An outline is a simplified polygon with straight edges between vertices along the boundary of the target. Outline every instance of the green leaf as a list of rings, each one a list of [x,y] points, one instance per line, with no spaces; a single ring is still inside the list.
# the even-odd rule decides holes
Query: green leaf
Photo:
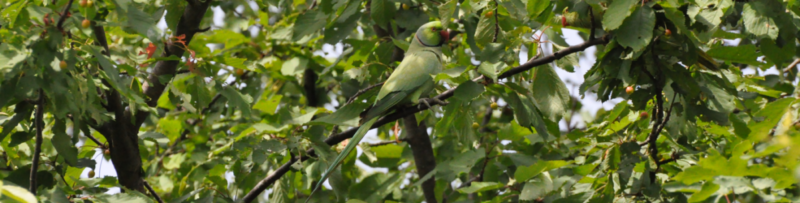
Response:
[[[741,119],[739,117],[737,114],[729,114],[729,119],[731,122],[734,129],[734,133],[739,137],[743,139],[747,138],[751,132],[746,123]]]
[[[665,15],[678,29],[678,33],[683,34],[691,31],[686,27],[686,22],[684,14],[677,8],[668,6],[663,6]]]
[[[462,83],[457,87],[456,88],[454,94],[454,98],[461,100],[464,102],[468,102],[471,101],[481,95],[485,90],[483,86],[470,80],[465,81],[467,82]]]
[[[308,35],[315,33],[325,27],[327,20],[325,20],[329,17],[325,14],[316,10],[308,10],[308,11],[298,16],[294,23],[293,31],[292,36],[292,40],[297,41]]]
[[[482,62],[478,67],[478,72],[496,81],[498,76],[497,75],[497,71],[503,69],[501,68],[505,66],[505,64],[501,62],[494,63],[486,62]]]
[[[5,122],[2,127],[2,132],[0,132],[0,140],[3,140],[11,131],[15,129],[18,124],[24,119],[29,119],[33,110],[32,105],[22,104],[18,104],[15,108],[15,115],[10,119]]]
[[[156,27],[157,21],[152,18],[151,16],[132,5],[127,7],[127,27],[131,28],[140,34],[140,35],[145,37],[155,44],[159,44],[161,35],[158,31],[158,28]]]
[[[488,43],[484,48],[478,58],[480,60],[494,64],[498,63],[502,57],[505,52],[505,46],[501,43]]]
[[[284,95],[275,95],[270,98],[266,98],[269,96],[266,94],[262,94],[261,98],[253,107],[253,109],[259,110],[263,113],[271,115],[274,115],[277,108],[280,103],[283,96]]]
[[[538,67],[535,69],[532,77],[533,81],[530,88],[536,101],[536,107],[541,110],[544,115],[551,121],[556,121],[566,113],[570,109],[569,105],[570,99],[569,91],[564,83],[555,71],[553,67],[546,65]]]
[[[399,39],[392,38],[394,45],[400,48],[405,51],[407,51],[410,45],[410,43],[406,41],[402,40],[397,40]]]
[[[771,6],[764,2],[758,1],[745,3],[742,12],[742,19],[746,32],[755,35],[760,38],[769,38],[774,40],[778,37],[779,31],[777,24],[774,18],[773,18],[768,15],[774,15],[783,11],[775,11]]]
[[[531,19],[537,18],[546,8],[548,8],[552,1],[548,0],[529,0],[527,4],[527,11],[530,16]]]
[[[51,193],[50,200],[54,203],[70,203],[69,199],[67,199],[67,195],[68,196],[61,188],[57,187],[55,187],[52,194]]]
[[[180,168],[180,166],[185,160],[185,156],[182,154],[174,154],[167,157],[165,157],[163,163],[164,169],[169,170],[174,170]]]
[[[244,95],[234,88],[230,86],[228,86],[222,90],[221,93],[224,96],[229,100],[229,104],[238,108],[241,112],[243,118],[249,118],[251,114],[251,110],[250,103],[252,102],[252,98],[248,95]]]
[[[283,63],[281,69],[281,74],[288,76],[296,76],[294,75],[302,74],[308,66],[308,59],[303,57],[295,57]]]
[[[619,44],[623,46],[632,48],[635,52],[641,50],[649,44],[653,36],[653,30],[655,26],[656,16],[652,9],[648,6],[644,6],[640,7],[637,7],[635,11],[627,18],[619,28],[618,35],[615,39],[617,39]],[[608,15],[610,12],[606,12]]]
[[[357,13],[354,15],[350,15],[346,18],[343,18],[343,16],[339,16],[339,19],[331,26],[325,29],[323,34],[325,43],[334,44],[339,42],[345,39],[357,28],[358,24],[358,20],[360,20],[362,15],[361,13]],[[358,5],[353,6],[358,8]]]
[[[404,147],[403,147],[399,145],[395,145],[389,144],[391,145],[383,145],[375,147],[371,147],[372,151],[376,152],[376,157],[379,158],[395,158],[399,159],[403,153]]]
[[[507,1],[501,1],[501,2],[503,6],[509,14],[509,16],[515,19],[516,20],[524,22],[529,20],[528,19],[529,17],[526,9],[526,5],[520,0],[511,0]]]
[[[233,49],[242,44],[249,42],[250,40],[242,34],[231,30],[223,29],[214,30],[212,35],[207,37],[208,43],[218,43],[222,44],[224,48],[221,51]],[[237,68],[241,68],[240,67],[233,65],[237,63],[232,63],[229,58],[236,59],[239,58],[227,57],[223,57],[225,64],[233,66]],[[238,59],[243,61],[246,59]],[[241,69],[246,69],[245,67]],[[241,64],[241,62],[238,63]]]
[[[359,118],[360,113],[371,105],[367,103],[358,102],[354,102],[340,108],[331,114],[316,119],[312,122],[319,122],[337,125],[344,126],[358,126],[360,117]]]
[[[66,123],[60,119],[56,119],[55,124],[52,129],[54,135],[51,141],[60,156],[63,156],[65,160],[68,164],[75,167],[78,163],[77,159],[78,151],[71,139],[69,135],[66,134]]]
[[[4,83],[0,83],[0,107],[5,107],[7,102],[13,99],[14,97],[15,92],[17,88],[17,84],[19,80],[19,77],[13,77],[9,79],[2,82]],[[2,67],[0,67],[0,70],[2,70]],[[3,137],[1,136],[0,136],[1,139]],[[1,58],[2,54],[0,54]]]
[[[165,117],[165,118],[160,119],[158,122],[157,128],[157,132],[158,132],[164,135],[169,139],[170,143],[177,141],[183,131],[183,126],[180,120],[176,120]]]
[[[719,190],[720,186],[715,184],[712,182],[706,182],[702,187],[701,191],[695,193],[689,198],[689,202],[700,202],[707,199],[708,198],[714,194]]]
[[[0,182],[2,193],[3,196],[7,196],[14,200],[18,202],[25,203],[36,203],[38,202],[36,197],[30,192],[28,190],[18,186],[3,184]]]
[[[561,160],[554,161],[540,161],[530,166],[519,166],[515,172],[514,175],[515,180],[519,182],[523,182],[528,180],[543,172],[562,167],[568,165],[569,163],[565,161]]]
[[[97,197],[97,199],[103,200],[106,202],[114,202],[135,203],[149,203],[149,198],[138,192],[134,191],[126,191],[126,193],[118,193],[106,198],[104,197]]]
[[[370,15],[374,22],[383,29],[387,29],[387,26],[389,26],[389,22],[393,19],[396,11],[396,7],[394,3],[389,1],[381,0],[372,0],[371,5],[371,11]]]
[[[751,65],[760,65],[761,63],[756,60],[760,55],[756,53],[757,49],[755,45],[749,44],[733,46],[714,46],[706,52],[708,55],[716,59],[738,63],[743,63]]]
[[[167,1],[169,2],[165,2],[166,6],[166,11],[167,11],[165,16],[164,19],[167,25],[167,28],[171,30],[176,30],[177,28],[178,23],[183,13],[186,2],[184,1]]]
[[[20,144],[32,139],[35,135],[35,132],[31,132],[19,131],[11,135],[11,140],[8,144],[8,147],[15,147]]]
[[[449,23],[450,23],[450,18],[453,17],[456,11],[458,1],[456,0],[450,0],[443,4],[442,4],[438,7],[439,13],[439,18],[442,24],[442,27],[447,28]]]
[[[773,41],[769,39],[765,39],[761,41],[761,50],[768,59],[773,63],[779,66],[785,63],[790,63],[794,55],[795,47],[791,46],[786,46],[780,47]]]
[[[472,182],[470,186],[463,188],[457,190],[461,193],[469,194],[472,193],[487,191],[497,189],[503,186],[503,184],[494,182]]]
[[[608,31],[614,30],[620,27],[629,15],[631,15],[631,7],[636,3],[640,1],[634,0],[615,0],[609,5],[608,9],[604,13],[602,21],[604,29]],[[624,29],[621,30],[624,32],[629,32]],[[635,16],[630,18],[637,18]]]
[[[172,91],[165,91],[159,98],[157,102],[157,106],[161,108],[164,108],[170,110],[174,110],[176,107],[170,99],[170,92]]]
[[[790,107],[796,100],[793,98],[785,98],[772,102],[768,103],[764,108],[752,115],[757,118],[762,118],[763,120],[759,122],[751,121],[748,125],[748,127],[751,131],[748,136],[748,140],[756,142],[761,141],[767,137],[772,129],[776,126],[783,116],[788,111]]]
[[[507,94],[505,99],[511,106],[514,112],[515,117],[520,126],[526,127],[528,128],[533,127],[536,129],[536,133],[543,138],[547,138],[549,135],[547,128],[541,116],[538,112],[533,103],[527,98],[520,98],[516,92],[512,92]]]
[[[553,191],[554,187],[553,182],[549,177],[537,181],[531,182],[526,182],[523,187],[522,194],[520,194],[520,200],[534,200],[538,198],[543,197],[547,194]]]
[[[478,45],[483,46],[488,46],[486,45],[492,42],[496,33],[496,23],[494,18],[488,18],[484,16],[486,15],[481,15],[475,33],[475,39]],[[499,32],[497,39],[502,39]],[[489,11],[490,10],[485,10],[484,13]]]

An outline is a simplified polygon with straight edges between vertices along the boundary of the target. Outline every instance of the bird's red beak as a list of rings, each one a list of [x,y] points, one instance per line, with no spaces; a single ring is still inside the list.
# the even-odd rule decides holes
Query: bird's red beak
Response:
[[[440,35],[445,41],[449,41],[450,39],[450,34],[448,30],[442,30],[441,32],[440,30]]]

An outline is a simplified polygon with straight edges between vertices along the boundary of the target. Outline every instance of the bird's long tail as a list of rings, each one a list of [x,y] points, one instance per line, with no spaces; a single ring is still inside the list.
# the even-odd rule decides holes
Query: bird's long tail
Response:
[[[323,174],[321,178],[314,188],[306,201],[310,200],[314,193],[320,188],[323,183],[328,177],[333,170],[350,154],[364,137],[371,128],[374,123],[378,120],[379,116],[375,116],[370,119],[359,127],[359,128],[344,149],[335,159],[329,166],[327,170]]]

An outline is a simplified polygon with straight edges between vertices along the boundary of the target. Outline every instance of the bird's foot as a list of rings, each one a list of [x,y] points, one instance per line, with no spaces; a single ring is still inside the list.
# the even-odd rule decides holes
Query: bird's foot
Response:
[[[423,98],[419,100],[419,102],[424,104],[429,108],[431,108],[431,104],[437,104],[443,106],[447,105],[448,103],[435,98]],[[422,106],[419,106],[419,108],[422,108]]]

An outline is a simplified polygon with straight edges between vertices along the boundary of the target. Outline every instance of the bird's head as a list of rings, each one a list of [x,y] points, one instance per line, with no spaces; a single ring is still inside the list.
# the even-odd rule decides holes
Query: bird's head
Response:
[[[430,47],[439,47],[443,45],[446,41],[450,39],[448,30],[444,29],[440,21],[433,21],[425,24],[420,27],[416,33],[416,38],[422,45]]]

